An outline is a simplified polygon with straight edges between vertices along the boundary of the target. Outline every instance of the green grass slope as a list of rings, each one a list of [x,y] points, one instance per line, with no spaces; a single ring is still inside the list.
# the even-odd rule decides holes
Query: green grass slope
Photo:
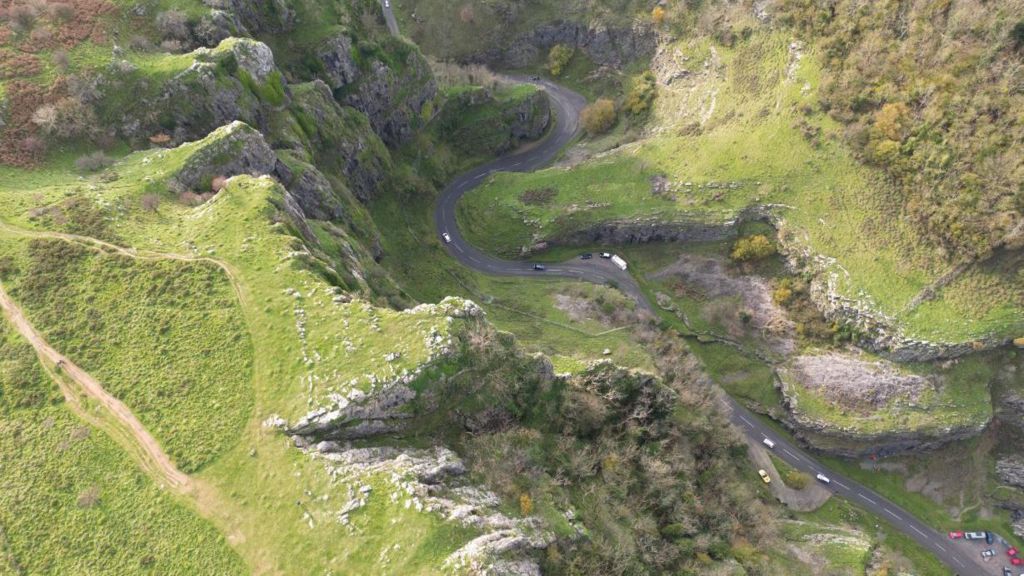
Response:
[[[720,224],[735,219],[745,207],[774,203],[781,236],[793,250],[825,255],[840,294],[865,303],[896,321],[910,336],[956,343],[989,335],[1014,336],[1024,330],[1021,285],[1010,263],[977,267],[931,300],[909,308],[914,297],[951,267],[900,215],[894,189],[878,174],[858,162],[836,138],[841,126],[816,109],[823,55],[810,48],[792,46],[784,33],[757,32],[731,49],[700,38],[680,41],[665,51],[677,60],[653,62],[662,78],[681,67],[706,68],[660,88],[649,137],[569,169],[557,167],[527,175],[498,174],[465,198],[459,208],[460,223],[471,241],[491,251],[508,255],[518,253],[520,247],[542,239],[555,240],[604,222],[643,219],[672,221],[693,219]],[[650,181],[653,176],[666,176],[672,185],[668,194],[653,194]],[[547,189],[556,191],[544,202],[522,202],[527,191]]]
[[[32,348],[4,322],[0,327],[0,476],[0,574],[243,574],[249,571],[239,556],[228,545],[223,535],[182,503],[156,486],[108,436],[77,418],[63,402],[57,388],[39,364]]]

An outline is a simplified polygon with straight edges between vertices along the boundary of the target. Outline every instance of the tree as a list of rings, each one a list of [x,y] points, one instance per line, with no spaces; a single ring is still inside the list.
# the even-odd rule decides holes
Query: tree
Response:
[[[574,54],[574,48],[562,44],[557,44],[551,48],[548,57],[548,69],[552,76],[560,76],[566,66],[571,60]]]
[[[585,107],[581,113],[581,121],[584,128],[587,133],[592,136],[605,133],[614,125],[616,118],[616,113],[614,103],[608,99],[599,99],[594,103]]]
[[[648,70],[633,79],[631,90],[627,95],[624,107],[629,113],[635,116],[639,116],[649,111],[656,96],[656,80],[652,71]]]
[[[532,498],[528,493],[524,493],[520,495],[519,501],[520,505],[520,510],[523,516],[527,516],[531,514],[534,507],[533,503]]]
[[[735,261],[740,262],[744,262],[762,259],[775,253],[775,246],[769,241],[767,237],[761,234],[740,238],[734,245],[730,257]]]
[[[651,12],[651,16],[652,20],[655,26],[660,26],[664,21],[666,16],[666,12],[664,8],[660,6],[656,6]]]

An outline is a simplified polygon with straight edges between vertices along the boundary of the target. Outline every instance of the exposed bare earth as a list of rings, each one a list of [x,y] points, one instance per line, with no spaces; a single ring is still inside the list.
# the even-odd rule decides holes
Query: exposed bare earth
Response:
[[[869,361],[839,353],[796,356],[785,370],[793,380],[805,388],[817,392],[832,403],[849,408],[880,408],[897,399],[915,403],[928,389],[933,389],[939,385],[938,379],[914,374],[901,374],[892,363],[881,361]]]

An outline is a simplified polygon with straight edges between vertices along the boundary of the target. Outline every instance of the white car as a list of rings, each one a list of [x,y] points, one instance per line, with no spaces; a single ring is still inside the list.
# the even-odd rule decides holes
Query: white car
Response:
[[[442,232],[442,237],[445,243],[451,243],[452,240],[450,235],[446,232],[444,232],[443,234]]]
[[[831,480],[828,477],[823,474],[819,473],[816,474],[816,479],[821,482],[826,484],[830,484]]]
[[[770,449],[773,449],[775,446],[775,442],[767,438],[764,438],[762,442],[766,446]]]
[[[384,0],[384,4],[385,8],[390,8],[390,4],[389,0]]]

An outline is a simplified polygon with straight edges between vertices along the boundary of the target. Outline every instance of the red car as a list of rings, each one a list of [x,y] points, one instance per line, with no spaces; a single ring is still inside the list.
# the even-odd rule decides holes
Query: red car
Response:
[[[962,531],[953,531],[949,532],[949,538],[952,539],[960,539],[964,538],[964,532]]]
[[[1014,556],[1016,557],[1011,557],[1010,560],[1011,565],[1017,566],[1024,565],[1024,559]]]
[[[1007,551],[1008,556],[1016,556],[1018,555],[1018,551],[1019,550],[1014,547],[1010,547]]]

